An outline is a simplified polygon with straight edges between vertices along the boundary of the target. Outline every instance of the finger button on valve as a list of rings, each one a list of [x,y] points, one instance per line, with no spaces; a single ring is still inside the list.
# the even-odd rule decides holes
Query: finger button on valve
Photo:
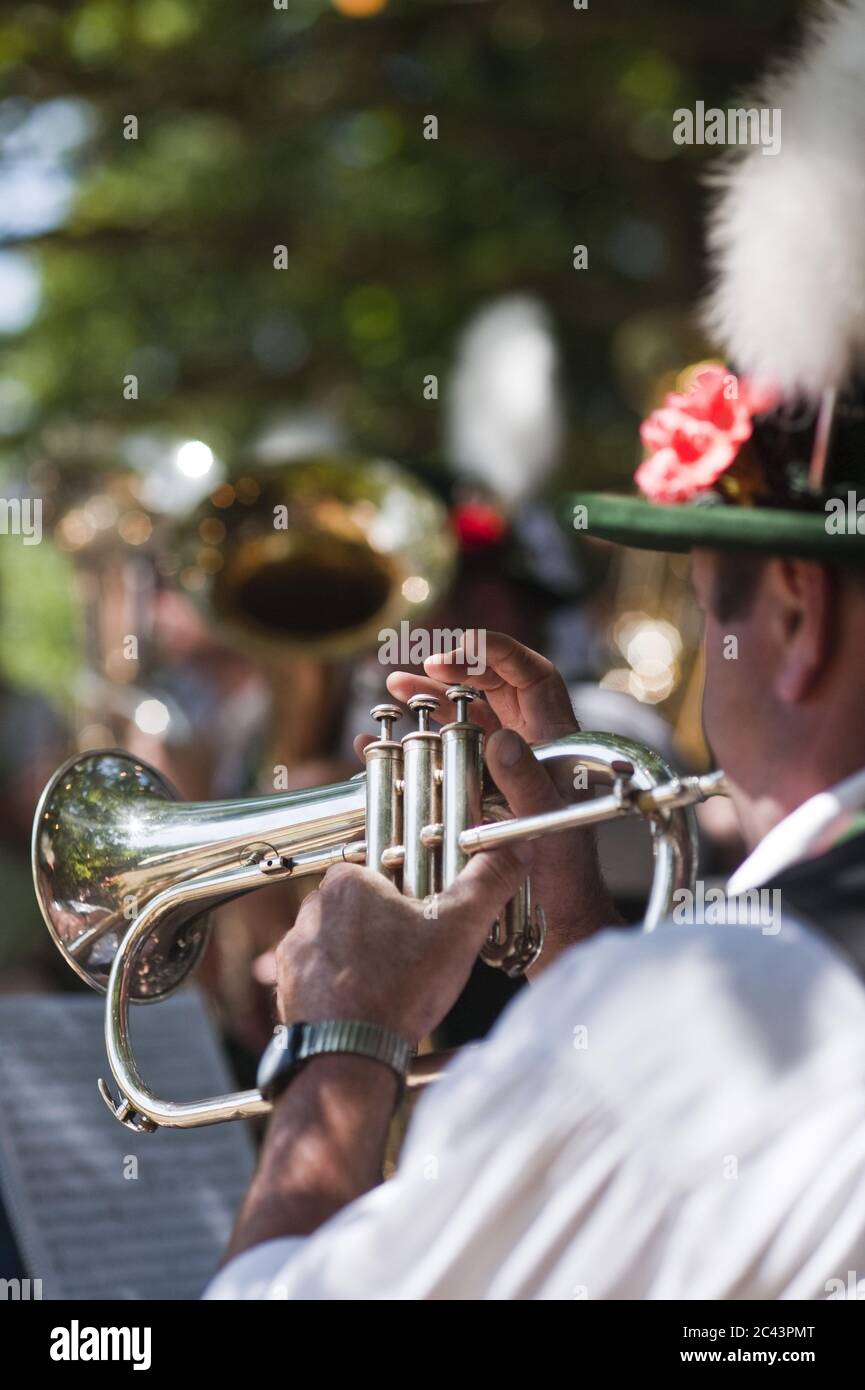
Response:
[[[393,726],[402,716],[402,710],[397,706],[389,704],[377,704],[370,712],[372,718],[380,723],[380,740],[387,742],[391,741],[393,732]]]
[[[430,716],[438,707],[439,701],[435,696],[419,694],[409,698],[408,705],[410,710],[418,715],[418,731],[426,733],[429,729]]]
[[[468,705],[478,697],[478,692],[471,687],[464,685],[456,685],[447,689],[446,694],[448,699],[456,705],[456,722],[461,723],[467,722],[468,716]]]

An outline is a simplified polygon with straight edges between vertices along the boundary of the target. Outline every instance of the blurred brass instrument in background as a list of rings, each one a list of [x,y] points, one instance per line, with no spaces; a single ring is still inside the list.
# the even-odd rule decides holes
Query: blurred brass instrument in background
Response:
[[[324,662],[345,660],[374,647],[380,630],[421,615],[446,593],[454,574],[456,547],[445,504],[407,470],[389,461],[348,455],[312,454],[252,467],[236,478],[218,482],[203,501],[190,505],[186,498],[189,483],[167,471],[162,488],[128,470],[70,462],[54,487],[54,543],[70,557],[82,619],[82,661],[75,680],[76,729],[81,747],[100,746],[117,736],[149,696],[156,643],[153,602],[159,584],[170,582],[196,604],[219,636],[270,668],[274,658]],[[160,690],[174,743],[190,741],[195,733],[177,702]]]
[[[50,499],[48,519],[54,544],[71,562],[71,585],[80,619],[79,663],[72,682],[72,719],[79,746],[103,743],[134,718],[137,709],[152,693],[146,685],[152,662],[153,600],[157,582],[155,563],[158,542],[153,517],[141,500],[141,479],[129,469],[116,469],[75,456],[64,460],[62,469],[48,464],[34,472],[34,484]]]
[[[36,894],[47,926],[67,962],[89,985],[106,992],[105,1036],[108,1061],[120,1093],[116,1102],[103,1081],[99,1090],[117,1118],[131,1128],[190,1127],[266,1113],[270,1105],[254,1090],[188,1102],[161,1100],[150,1091],[136,1069],[129,1031],[129,1003],[160,1001],[180,985],[199,960],[209,930],[202,911],[273,882],[319,872],[338,862],[364,863],[393,878],[408,895],[424,899],[452,882],[470,854],[488,847],[633,815],[645,816],[654,839],[655,873],[644,925],[650,931],[669,910],[676,890],[693,886],[696,864],[695,802],[724,791],[723,773],[679,780],[661,759],[636,743],[602,734],[576,734],[535,748],[542,762],[564,759],[613,784],[610,794],[527,819],[509,820],[499,794],[483,785],[483,731],[467,717],[472,690],[456,686],[447,693],[457,708],[457,719],[436,733],[427,726],[436,700],[420,695],[411,701],[419,726],[399,742],[392,737],[397,707],[376,706],[382,734],[365,749],[366,771],[343,783],[302,791],[213,803],[176,803],[171,788],[153,768],[116,750],[77,755],[61,767],[44,790],[35,816],[32,850]],[[535,961],[543,944],[543,917],[527,883],[491,931],[482,957],[516,975]],[[416,1058],[411,1084],[419,1085],[440,1073],[441,1057]]]
[[[379,631],[424,611],[445,592],[453,576],[456,548],[444,504],[406,470],[388,461],[319,454],[260,467],[216,488],[176,533],[181,552],[180,584],[231,639],[265,657],[275,649],[321,660],[344,658],[375,646]]]

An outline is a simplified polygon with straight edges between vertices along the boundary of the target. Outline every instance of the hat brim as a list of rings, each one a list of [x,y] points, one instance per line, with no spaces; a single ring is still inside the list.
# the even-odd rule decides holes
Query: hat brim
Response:
[[[627,546],[660,551],[686,552],[696,547],[753,553],[778,554],[832,561],[865,561],[865,535],[856,531],[840,534],[827,531],[827,515],[823,512],[805,512],[770,508],[683,504],[675,505],[654,504],[642,498],[594,492],[571,493],[562,500],[560,515],[562,523],[576,534],[585,534]]]

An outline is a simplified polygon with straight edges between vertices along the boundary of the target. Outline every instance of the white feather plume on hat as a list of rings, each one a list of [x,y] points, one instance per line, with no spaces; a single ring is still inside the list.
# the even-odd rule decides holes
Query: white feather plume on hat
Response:
[[[782,111],[780,152],[765,155],[757,144],[729,155],[711,179],[717,191],[709,223],[708,243],[715,279],[706,304],[703,323],[738,372],[777,385],[785,396],[815,398],[826,388],[842,385],[854,370],[865,368],[865,0],[849,0],[824,7],[816,16],[795,59],[769,73],[756,104]]]

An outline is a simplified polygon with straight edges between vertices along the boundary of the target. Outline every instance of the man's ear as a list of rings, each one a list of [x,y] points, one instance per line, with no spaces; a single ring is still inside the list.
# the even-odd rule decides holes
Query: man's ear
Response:
[[[808,698],[824,674],[831,655],[837,602],[836,582],[831,572],[817,561],[774,558],[768,566],[766,595],[772,606],[778,655],[773,682],[774,693],[781,703],[798,704]]]

